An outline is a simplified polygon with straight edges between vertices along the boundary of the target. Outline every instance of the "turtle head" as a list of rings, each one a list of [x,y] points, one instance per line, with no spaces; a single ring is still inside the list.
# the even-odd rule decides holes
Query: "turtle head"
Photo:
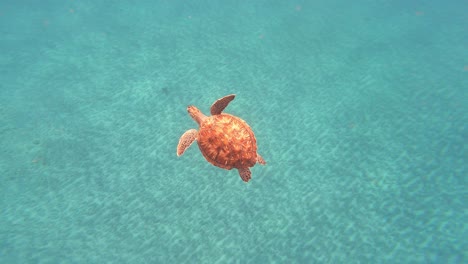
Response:
[[[187,110],[189,114],[192,118],[193,119],[200,125],[206,117],[198,108],[192,105],[191,105],[187,107]]]

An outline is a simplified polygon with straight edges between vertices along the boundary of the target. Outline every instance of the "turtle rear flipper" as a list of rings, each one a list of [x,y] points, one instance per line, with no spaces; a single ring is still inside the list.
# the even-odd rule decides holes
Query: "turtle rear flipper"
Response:
[[[262,164],[260,165],[265,165],[266,163],[266,162],[263,158],[262,156],[261,158],[261,155],[257,153],[257,163]]]
[[[224,97],[215,101],[211,107],[210,110],[211,115],[216,115],[220,114],[235,97],[235,96],[236,95],[232,94]]]
[[[196,139],[198,133],[196,129],[191,129],[187,131],[180,137],[179,142],[177,148],[177,156],[181,156]]]
[[[244,182],[248,182],[251,178],[251,172],[249,168],[247,167],[243,168],[238,168],[239,174],[242,179]]]

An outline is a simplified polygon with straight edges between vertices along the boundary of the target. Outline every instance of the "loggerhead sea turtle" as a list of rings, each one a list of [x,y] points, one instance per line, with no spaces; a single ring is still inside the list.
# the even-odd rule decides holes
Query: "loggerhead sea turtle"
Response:
[[[195,129],[190,129],[183,134],[180,139],[177,148],[177,156],[182,155],[189,146],[196,140],[198,144],[199,148],[206,160],[215,166],[225,169],[230,170],[234,168],[238,169],[239,174],[243,181],[248,182],[251,178],[251,172],[249,168],[254,166],[257,162],[263,165],[267,163],[257,152],[257,148],[256,139],[252,130],[246,122],[238,117],[228,114],[222,112],[233,99],[236,95],[232,94],[224,97],[214,102],[210,109],[211,116],[205,116],[199,109],[194,106],[188,106],[187,110],[190,115],[199,125],[199,132]]]

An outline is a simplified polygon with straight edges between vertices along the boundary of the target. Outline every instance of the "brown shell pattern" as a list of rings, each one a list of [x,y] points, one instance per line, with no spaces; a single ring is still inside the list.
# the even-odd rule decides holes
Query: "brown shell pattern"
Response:
[[[229,170],[235,168],[251,167],[255,165],[257,157],[257,147],[255,137],[250,127],[246,122],[239,118],[228,114],[219,114],[207,118],[201,125],[199,131],[197,140],[199,148],[206,160],[216,166]]]

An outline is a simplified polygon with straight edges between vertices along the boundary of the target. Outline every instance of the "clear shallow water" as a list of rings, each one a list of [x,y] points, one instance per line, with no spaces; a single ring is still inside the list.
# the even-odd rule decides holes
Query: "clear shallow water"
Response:
[[[139,1],[131,4],[74,0],[70,1],[5,1],[0,4],[0,196],[0,263],[181,263],[185,262],[224,263],[461,263],[467,260],[467,95],[468,79],[466,1],[439,3],[435,1],[277,1],[223,1],[222,5],[206,1]],[[196,105],[207,114],[212,101],[232,92],[238,95],[225,111],[243,117],[255,131],[260,152],[269,164],[252,168],[254,178],[246,185],[235,171],[219,170],[206,162],[195,145],[178,159],[174,151],[181,133],[196,126],[184,110],[188,104]]]

